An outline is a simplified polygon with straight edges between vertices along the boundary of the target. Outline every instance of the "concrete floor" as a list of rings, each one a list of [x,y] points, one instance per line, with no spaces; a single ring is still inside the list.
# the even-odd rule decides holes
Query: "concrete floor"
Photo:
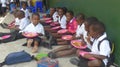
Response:
[[[36,55],[38,53],[33,53],[31,52],[31,48],[28,48],[21,45],[24,43],[25,43],[26,39],[21,39],[13,42],[5,43],[0,44],[0,62],[3,62],[5,58],[9,53],[16,52],[24,50],[32,55]],[[22,63],[11,65],[6,65],[2,67],[37,67],[37,65],[36,61],[33,61],[29,62]],[[59,62],[59,67],[77,67],[75,66],[71,64],[70,65],[69,59],[72,57],[64,57],[62,58],[58,58]],[[14,20],[14,19],[13,15],[12,15],[8,13],[4,20],[2,22],[0,19],[0,22],[5,23],[3,22],[8,23]],[[41,47],[39,49],[39,53],[49,53],[47,52],[52,51],[45,48]],[[8,31],[10,30],[4,29],[0,27],[0,32],[10,32]],[[53,48],[58,48],[59,46],[55,47]]]

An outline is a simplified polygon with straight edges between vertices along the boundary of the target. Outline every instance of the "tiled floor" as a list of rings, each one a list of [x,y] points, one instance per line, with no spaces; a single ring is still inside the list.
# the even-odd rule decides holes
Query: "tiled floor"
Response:
[[[0,62],[3,62],[5,58],[9,53],[14,52],[20,51],[24,50],[32,55],[36,55],[36,52],[35,54],[31,53],[31,48],[29,48],[22,46],[23,42],[24,44],[26,40],[25,39],[22,39],[12,42],[0,44]],[[5,67],[37,67],[37,65],[36,61],[32,61],[30,62],[22,63],[11,65],[7,66],[9,65],[2,66]],[[59,62],[59,66],[62,67],[77,67],[71,64],[70,63],[69,61],[70,57],[66,57],[62,58],[58,58]],[[12,21],[13,19],[14,21],[14,17],[10,14],[8,14],[4,20],[3,22],[8,23]],[[47,52],[52,51],[45,48],[41,47],[39,49],[39,53],[49,53]],[[0,26],[0,32],[8,32],[10,31],[6,29],[2,29]],[[57,48],[59,47],[55,47],[53,48]]]

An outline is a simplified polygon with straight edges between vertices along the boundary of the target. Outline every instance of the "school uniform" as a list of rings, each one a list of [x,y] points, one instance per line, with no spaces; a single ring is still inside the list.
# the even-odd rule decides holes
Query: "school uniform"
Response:
[[[20,23],[20,19],[16,18],[15,19],[15,25],[18,25],[19,27]]]
[[[76,33],[76,37],[81,37],[79,36],[83,35],[85,26],[84,23],[82,25],[78,25],[77,28]]]
[[[42,25],[43,24],[38,23],[36,26],[32,23],[28,25],[22,32],[28,32],[39,33],[43,35],[45,35],[44,28]],[[34,39],[32,40],[36,41],[40,43],[41,42],[41,38],[39,36],[38,37],[30,38],[30,39]],[[28,39],[29,39],[29,38],[28,38]]]
[[[30,20],[27,18],[25,17],[21,19],[20,21],[19,28],[21,32],[24,28],[25,29],[26,26],[30,24]]]
[[[24,11],[23,7],[21,10],[25,12],[25,16],[26,18],[30,17],[30,13],[28,9],[26,8]]]
[[[91,51],[92,54],[102,55],[108,57],[110,56],[110,51],[111,51],[110,47],[109,42],[108,40],[105,40],[100,43],[100,50],[98,50],[98,43],[102,40],[107,37],[106,33],[105,33],[97,39],[94,40]],[[104,59],[103,60],[104,64],[107,65],[108,60],[106,59],[108,58]]]
[[[67,30],[72,34],[74,34],[76,31],[78,24],[75,18],[74,18],[70,20],[71,21],[67,23]]]
[[[10,2],[14,2],[14,0],[10,0]]]
[[[19,39],[24,38],[24,37],[21,32],[24,28],[25,30],[25,26],[26,28],[28,24],[29,26],[30,20],[27,18],[22,18],[21,20],[20,18],[19,30],[13,31],[15,32],[7,33],[0,33],[4,36],[5,35],[10,35],[12,36],[8,38],[3,40],[0,40],[0,43],[5,43],[13,41]]]
[[[32,23],[31,23],[21,32],[30,32],[37,33],[41,33],[42,35],[46,34],[44,32],[44,26],[43,28],[42,24],[38,23],[36,26]]]
[[[58,12],[56,11],[53,15],[52,17],[54,22],[57,22],[58,21],[58,17],[56,16],[58,16]]]
[[[65,15],[63,15],[61,19],[59,15],[58,20],[58,21],[60,25],[61,28],[65,29],[66,27],[67,22],[65,21],[67,20]]]

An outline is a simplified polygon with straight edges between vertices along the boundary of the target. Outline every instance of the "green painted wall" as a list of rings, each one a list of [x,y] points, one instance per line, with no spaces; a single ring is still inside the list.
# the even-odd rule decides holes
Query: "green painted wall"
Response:
[[[120,0],[49,0],[50,6],[50,7],[63,6],[67,7],[69,9],[74,11],[75,13],[76,14],[80,12],[85,14],[88,18],[90,16],[94,16],[96,17],[100,20],[105,23],[107,30],[108,35],[115,43],[115,53],[116,63],[120,65],[120,51],[119,53],[120,47]]]

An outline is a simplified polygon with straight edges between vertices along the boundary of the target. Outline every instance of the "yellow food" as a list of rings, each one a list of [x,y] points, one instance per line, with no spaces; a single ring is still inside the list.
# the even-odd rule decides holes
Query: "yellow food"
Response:
[[[82,44],[81,42],[80,42],[73,42],[74,45],[78,47],[83,45]]]

